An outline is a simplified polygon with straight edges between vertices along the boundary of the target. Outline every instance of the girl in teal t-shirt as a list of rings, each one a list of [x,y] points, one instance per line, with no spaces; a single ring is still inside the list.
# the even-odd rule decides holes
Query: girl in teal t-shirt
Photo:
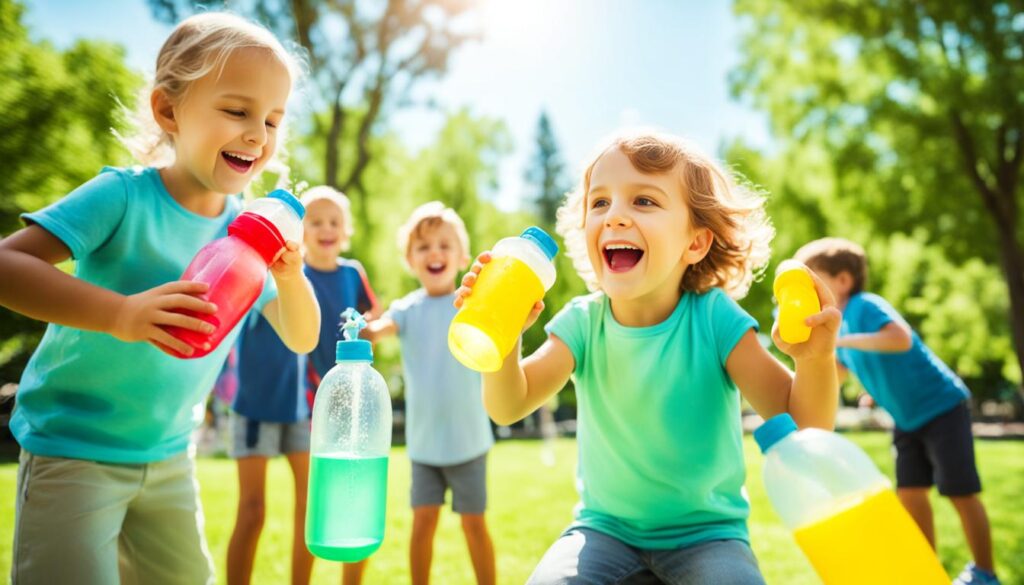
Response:
[[[207,243],[226,234],[226,227],[240,211],[239,194],[273,157],[285,108],[298,67],[270,31],[231,14],[208,12],[186,19],[177,26],[159,52],[153,87],[142,99],[148,129],[129,142],[147,167],[128,170],[110,169],[46,209],[24,216],[28,226],[0,242],[0,305],[50,324],[23,375],[10,427],[22,448],[18,474],[11,578],[14,583],[212,583],[213,568],[202,530],[203,517],[188,442],[238,327],[209,356],[185,361],[164,353],[169,349],[191,356],[192,350],[165,330],[168,325],[209,333],[209,324],[181,312],[216,313],[216,308],[204,298],[205,284],[177,280],[196,253]],[[306,353],[316,345],[320,309],[304,276],[297,242],[289,242],[270,268],[273,277],[256,304],[291,350]],[[74,258],[74,276],[52,265]]]
[[[574,377],[578,403],[579,493],[575,522],[550,548],[530,578],[530,583],[618,583],[634,577],[673,583],[763,583],[747,534],[739,391],[764,418],[788,411],[801,426],[832,427],[839,395],[833,354],[840,318],[829,291],[815,278],[823,310],[805,321],[813,328],[808,342],[786,345],[773,330],[774,343],[797,362],[795,376],[757,342],[755,321],[736,304],[768,259],[772,229],[763,212],[763,199],[735,184],[717,164],[678,137],[642,133],[613,139],[586,169],[580,187],[569,195],[560,212],[559,230],[580,275],[596,293],[572,300],[546,327],[549,339],[532,355],[520,361],[517,347],[498,372],[483,375],[484,405],[497,424],[510,424],[537,409]],[[455,304],[470,294],[480,269],[491,258],[484,252],[464,280]],[[531,325],[544,305],[538,302],[527,323]]]

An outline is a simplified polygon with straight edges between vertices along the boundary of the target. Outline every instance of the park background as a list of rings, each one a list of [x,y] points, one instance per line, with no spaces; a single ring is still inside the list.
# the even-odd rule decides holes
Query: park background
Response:
[[[801,1],[441,0],[316,1],[239,0],[204,6],[230,9],[262,22],[306,56],[310,73],[290,103],[289,178],[296,185],[332,184],[352,198],[356,229],[350,256],[362,261],[379,296],[388,303],[416,287],[400,260],[394,232],[417,204],[439,198],[466,219],[474,253],[532,223],[551,228],[557,204],[578,178],[584,160],[603,137],[623,126],[653,126],[691,139],[768,194],[768,210],[777,230],[770,270],[808,240],[831,234],[862,242],[870,258],[869,289],[889,299],[935,352],[968,382],[976,421],[998,437],[1024,416],[1020,375],[1024,356],[1024,239],[1021,174],[1024,151],[1024,9],[1018,1]],[[109,130],[125,127],[118,101],[132,105],[172,24],[202,8],[179,0],[0,2],[0,235],[19,229],[18,215],[55,201],[107,165],[133,162]],[[502,583],[520,583],[572,514],[574,442],[562,439],[554,468],[540,465],[539,445],[528,440],[500,442],[491,461],[492,524]],[[1006,583],[1024,583],[1024,520],[1017,504],[1024,489],[1024,443],[1012,440],[977,443],[999,568]],[[752,540],[770,583],[817,582],[762,496],[757,452],[747,440]],[[367,583],[407,582],[404,552],[409,526],[407,460],[399,446],[392,461],[388,541],[374,562]],[[227,459],[203,458],[199,465],[211,547],[220,571],[234,513],[234,467]],[[44,325],[0,310],[0,394],[9,398]],[[288,508],[272,507],[257,560],[256,583],[286,580]],[[470,583],[471,572],[456,524],[448,522],[439,531],[434,577],[441,583]],[[948,502],[937,507],[940,554],[952,574],[967,561],[966,547]],[[15,464],[0,465],[0,575],[9,571]],[[542,320],[585,289],[564,256]],[[740,304],[769,330],[772,307],[770,286],[762,280]],[[394,343],[380,347],[378,362],[401,406],[400,364]],[[886,434],[850,434],[891,474]],[[575,400],[570,386],[560,395],[559,420],[572,420]],[[271,489],[288,503],[287,471],[275,468]],[[269,172],[248,196],[261,196],[283,177]],[[336,581],[336,568],[320,562],[318,581]],[[859,389],[854,381],[843,389],[846,404],[854,405]],[[536,326],[526,336],[527,349],[540,343],[543,332]]]

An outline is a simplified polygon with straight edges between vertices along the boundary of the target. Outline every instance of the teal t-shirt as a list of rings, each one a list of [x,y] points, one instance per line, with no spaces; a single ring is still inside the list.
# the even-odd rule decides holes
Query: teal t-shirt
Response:
[[[719,288],[703,294],[684,293],[672,314],[664,322],[648,327],[625,327],[615,321],[607,297],[600,293],[574,299],[546,326],[546,331],[566,343],[575,358],[574,378],[578,405],[578,451],[577,486],[581,498],[575,512],[576,524],[609,534],[628,544],[645,549],[671,549],[719,539],[748,540],[746,521],[750,507],[742,492],[745,477],[739,392],[725,369],[726,359],[743,335],[758,324]]]
[[[108,334],[49,324],[20,381],[10,427],[21,447],[33,454],[117,463],[146,463],[165,459],[186,450],[192,430],[204,416],[206,398],[239,331],[237,326],[212,353],[199,359],[179,360],[144,342],[126,343]],[[53,205],[22,217],[27,222],[38,224],[65,243],[73,255],[77,278],[129,296],[180,278],[193,256],[207,243],[226,234],[226,227],[241,210],[240,197],[229,197],[222,215],[214,218],[202,217],[181,207],[166,190],[155,168],[107,169]],[[270,276],[253,310],[259,311],[277,295]]]

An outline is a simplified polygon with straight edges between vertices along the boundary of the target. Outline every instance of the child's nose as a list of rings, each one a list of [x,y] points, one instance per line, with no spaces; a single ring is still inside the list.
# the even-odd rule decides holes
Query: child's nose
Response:
[[[613,227],[618,227],[622,228],[632,226],[632,221],[628,213],[628,209],[613,203],[605,217],[605,226],[610,228]]]
[[[267,142],[268,132],[264,123],[253,123],[248,126],[243,136],[243,140],[248,143],[253,145],[262,147]]]

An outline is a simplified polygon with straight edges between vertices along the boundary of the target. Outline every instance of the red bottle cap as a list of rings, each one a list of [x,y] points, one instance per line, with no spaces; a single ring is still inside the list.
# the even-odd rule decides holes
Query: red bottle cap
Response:
[[[227,227],[229,235],[237,236],[254,248],[260,255],[268,266],[272,263],[279,250],[285,246],[285,241],[277,228],[273,223],[259,215],[251,213],[242,213]]]

